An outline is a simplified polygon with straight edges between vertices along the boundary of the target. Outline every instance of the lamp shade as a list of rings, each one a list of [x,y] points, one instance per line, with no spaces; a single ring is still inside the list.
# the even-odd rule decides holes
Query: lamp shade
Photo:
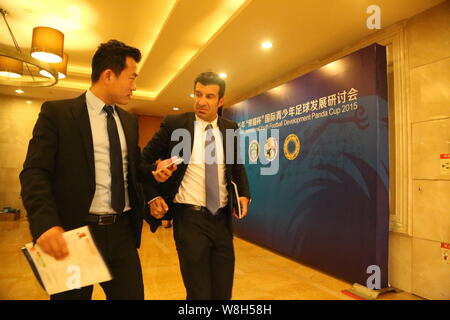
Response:
[[[39,60],[49,63],[58,63],[63,60],[64,38],[64,34],[61,32],[55,29],[47,27],[35,27],[33,30],[31,50],[31,56]]]
[[[68,55],[65,53],[63,53],[63,59],[62,61],[58,63],[52,64],[51,65],[58,73],[58,79],[62,79],[66,78],[67,73]],[[48,78],[53,78],[53,77],[48,71],[41,69],[40,72],[40,74]]]
[[[23,74],[23,65],[22,61],[12,58],[4,56],[0,56],[0,75],[1,77],[14,78],[20,78]]]

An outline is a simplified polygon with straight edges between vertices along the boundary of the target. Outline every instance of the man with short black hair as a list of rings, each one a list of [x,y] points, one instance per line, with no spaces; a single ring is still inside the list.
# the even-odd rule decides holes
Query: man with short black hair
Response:
[[[213,72],[200,73],[194,82],[194,112],[168,116],[162,121],[160,129],[144,149],[141,166],[143,171],[150,172],[150,167],[156,160],[170,158],[173,149],[180,142],[172,140],[172,134],[181,128],[187,129],[191,150],[184,150],[180,156],[186,161],[172,170],[172,175],[156,187],[149,187],[145,192],[150,205],[152,217],[160,219],[166,215],[173,216],[174,237],[180,262],[180,268],[187,294],[187,299],[213,299],[222,300],[231,298],[235,262],[231,221],[231,217],[243,218],[247,213],[250,195],[247,177],[244,166],[238,161],[237,136],[233,136],[233,141],[226,141],[227,137],[226,130],[237,130],[237,123],[218,116],[218,110],[224,103],[225,81]],[[239,191],[242,215],[238,217],[232,207],[232,185],[231,181],[235,182]],[[226,157],[226,143],[233,144],[233,157]],[[225,163],[227,158],[233,158],[232,163]],[[157,165],[161,168],[167,159]]]
[[[144,299],[142,271],[137,249],[140,245],[144,200],[139,179],[138,168],[140,161],[140,149],[138,145],[138,124],[135,117],[118,106],[127,104],[136,88],[137,64],[141,58],[141,51],[116,40],[111,40],[100,45],[92,60],[92,86],[78,98],[65,100],[44,102],[33,132],[23,169],[20,175],[23,202],[27,211],[33,240],[47,253],[59,261],[70,255],[62,233],[88,224],[94,238],[111,272],[113,279],[101,285],[108,299]],[[93,285],[52,295],[50,299],[91,299]]]

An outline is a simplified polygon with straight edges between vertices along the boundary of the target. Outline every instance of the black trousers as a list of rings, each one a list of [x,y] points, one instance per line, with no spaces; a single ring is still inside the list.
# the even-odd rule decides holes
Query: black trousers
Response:
[[[115,223],[110,225],[99,225],[92,223],[88,225],[99,250],[103,256],[108,267],[112,275],[112,280],[100,284],[104,291],[108,300],[144,300],[144,290],[142,272],[139,256],[132,235],[129,216],[125,216]],[[93,285],[52,295],[50,300],[90,300],[92,296]]]
[[[198,211],[184,207],[176,207],[174,214],[174,219],[173,223],[174,231],[174,237],[178,254],[181,272],[183,280],[187,293],[187,300],[231,300],[234,271],[235,258],[233,244],[233,237],[228,224],[228,218],[226,215],[226,209],[222,209],[220,213],[216,216],[211,215],[206,209]]]

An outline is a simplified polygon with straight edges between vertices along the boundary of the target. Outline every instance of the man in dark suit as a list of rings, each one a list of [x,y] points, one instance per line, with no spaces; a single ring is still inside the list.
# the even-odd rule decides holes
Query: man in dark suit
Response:
[[[137,249],[140,245],[144,199],[141,187],[138,181],[138,168],[140,161],[140,149],[138,145],[138,126],[136,118],[115,104],[127,104],[136,88],[137,64],[141,58],[140,51],[114,39],[100,45],[92,60],[92,84],[89,90],[77,98],[44,103],[34,128],[23,170],[20,175],[23,202],[27,211],[33,240],[46,252],[59,261],[69,255],[62,233],[87,224],[111,272],[113,280],[101,284],[108,299],[144,299],[142,272]],[[91,299],[93,285],[53,295],[50,299]]]
[[[225,81],[215,73],[207,72],[199,75],[194,82],[195,95],[194,112],[165,117],[159,130],[143,150],[141,168],[145,172],[150,172],[152,164],[159,159],[170,158],[179,145],[178,139],[173,137],[180,135],[186,146],[179,155],[185,161],[172,171],[171,177],[166,177],[166,181],[156,186],[146,186],[146,196],[150,203],[152,217],[161,219],[166,213],[173,217],[174,236],[179,258],[181,272],[187,293],[187,299],[231,299],[234,270],[234,251],[232,239],[231,216],[242,219],[246,214],[250,196],[245,168],[238,162],[237,135],[228,136],[226,131],[235,131],[238,127],[236,123],[218,116],[218,110],[224,103]],[[239,191],[242,213],[239,218],[233,209],[231,180],[236,183]],[[159,169],[170,160],[164,160],[157,165]],[[158,182],[165,179],[161,176]]]

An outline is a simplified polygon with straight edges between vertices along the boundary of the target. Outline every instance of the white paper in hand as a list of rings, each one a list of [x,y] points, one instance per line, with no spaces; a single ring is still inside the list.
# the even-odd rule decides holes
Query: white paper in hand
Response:
[[[34,272],[39,281],[49,295],[83,287],[97,283],[108,281],[112,279],[111,275],[99,251],[96,246],[88,227],[86,226],[63,233],[63,235],[70,255],[64,259],[59,261],[47,254],[43,252],[39,245],[27,244],[22,249]]]
[[[237,216],[240,218],[242,217],[242,213],[239,199],[239,195],[237,185],[232,180],[231,182],[233,187],[233,191],[234,195],[233,196],[235,200],[235,204],[234,208],[236,211]]]
[[[178,165],[182,163],[185,160],[182,158],[180,158],[176,156],[175,156],[171,158],[173,160],[168,164],[163,167],[166,168],[167,168],[174,164]]]

